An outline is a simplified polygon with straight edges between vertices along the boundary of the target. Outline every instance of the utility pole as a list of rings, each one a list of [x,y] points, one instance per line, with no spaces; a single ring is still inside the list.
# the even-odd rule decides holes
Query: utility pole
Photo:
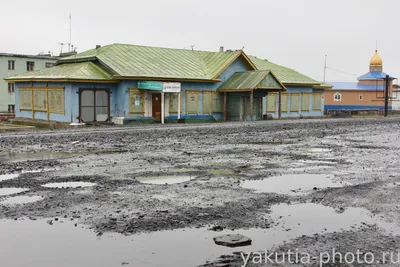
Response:
[[[385,87],[385,112],[384,116],[387,117],[388,113],[389,99],[389,92],[390,82],[389,75],[386,75],[385,82],[386,86]]]
[[[327,62],[327,55],[325,55],[325,58],[324,71],[323,81],[325,84],[326,80],[326,76]]]

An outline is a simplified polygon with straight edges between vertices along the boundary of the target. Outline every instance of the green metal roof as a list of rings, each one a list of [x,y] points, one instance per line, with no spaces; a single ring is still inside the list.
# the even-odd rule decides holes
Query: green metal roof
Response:
[[[113,77],[101,68],[92,62],[80,62],[82,63],[67,64],[63,64],[59,65],[49,68],[45,68],[40,70],[29,72],[6,78],[6,80],[87,80],[104,81],[108,81],[113,80]]]
[[[218,88],[219,91],[244,91],[251,90],[255,89],[259,87],[261,88],[276,89],[282,89],[284,88],[276,78],[272,75],[270,71],[250,71],[248,72],[242,72],[233,74],[227,81]]]
[[[217,78],[216,76],[234,60],[241,55],[242,51],[222,52],[224,53],[212,52],[195,51],[184,49],[176,49],[120,44],[112,44],[97,49],[93,49],[76,55],[61,59],[56,64],[97,59],[112,72],[115,77],[171,78],[179,79],[212,80]]]
[[[276,76],[283,84],[295,84],[316,85],[320,85],[321,83],[298,72],[292,69],[288,68],[278,65],[266,60],[252,56],[248,56],[257,68],[259,70],[271,70]]]

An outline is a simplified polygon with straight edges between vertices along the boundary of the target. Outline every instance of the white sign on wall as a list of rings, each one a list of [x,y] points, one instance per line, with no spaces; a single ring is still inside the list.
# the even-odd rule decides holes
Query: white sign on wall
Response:
[[[181,83],[163,83],[163,92],[166,93],[179,93],[181,90]]]

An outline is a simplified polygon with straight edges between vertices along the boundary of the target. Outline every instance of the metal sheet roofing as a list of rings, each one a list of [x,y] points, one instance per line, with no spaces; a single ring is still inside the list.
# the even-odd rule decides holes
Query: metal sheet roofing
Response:
[[[168,78],[184,79],[207,80],[216,79],[218,74],[234,60],[241,55],[242,51],[222,52],[224,53],[195,51],[184,49],[177,49],[118,44],[114,44],[94,49],[66,58],[60,59],[57,64],[72,62],[78,62],[84,60],[91,60],[95,58],[108,68],[112,70],[114,76],[119,77]]]
[[[219,91],[223,91],[230,90],[235,91],[235,90],[239,91],[248,90],[248,91],[258,88],[256,87],[261,87],[261,83],[265,82],[270,84],[269,88],[282,89],[284,88],[276,78],[272,75],[270,71],[250,71],[248,72],[244,72],[236,73],[230,77],[227,81],[218,88]],[[270,75],[272,80],[265,79]]]
[[[381,79],[385,79],[387,74],[383,72],[376,71],[374,72],[369,72],[365,74],[364,75],[359,77],[358,80],[372,80]],[[395,79],[394,77],[390,76],[388,77],[391,79]]]
[[[332,90],[351,90],[355,91],[359,90],[366,91],[374,91],[379,90],[381,91],[385,89],[386,88],[382,85],[378,85],[362,84],[355,82],[332,82],[328,84],[330,84],[333,86]]]
[[[316,85],[320,85],[321,83],[298,72],[292,69],[288,68],[278,65],[266,60],[253,56],[249,56],[250,60],[254,63],[258,70],[271,70],[282,83],[287,84],[295,84]]]
[[[49,68],[45,68],[40,70],[29,72],[6,78],[6,80],[87,80],[106,81],[111,80],[114,78],[101,68],[92,62],[80,62],[82,63],[69,64],[65,64],[59,65]]]

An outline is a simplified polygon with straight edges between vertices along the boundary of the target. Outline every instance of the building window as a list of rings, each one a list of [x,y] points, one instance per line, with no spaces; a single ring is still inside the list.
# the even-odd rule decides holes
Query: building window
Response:
[[[15,89],[15,84],[13,83],[8,83],[8,92],[10,93],[14,93]]]
[[[287,93],[281,93],[281,111],[283,112],[287,112],[288,110],[288,98],[289,94]]]
[[[10,113],[14,113],[15,111],[15,105],[8,105],[8,112]]]
[[[198,114],[198,91],[186,91],[186,114]]]
[[[342,95],[340,93],[336,93],[335,95],[334,93],[334,101],[339,102],[343,101],[342,100]]]
[[[291,93],[290,108],[290,112],[299,112],[300,104],[300,93]]]
[[[313,95],[313,110],[322,110],[322,93],[316,92],[314,92]]]
[[[130,114],[144,114],[144,97],[143,90],[134,89],[130,89]]]
[[[52,63],[46,62],[45,64],[45,68],[50,68],[54,66],[54,63]]]
[[[278,94],[274,93],[268,93],[267,98],[267,106],[266,111],[269,112],[274,112],[275,114],[276,110],[276,95]]]
[[[303,94],[302,92],[302,111],[309,111],[310,109],[310,95],[312,94],[308,93],[304,92]]]
[[[359,100],[363,100],[363,95],[359,95]]]
[[[15,61],[13,60],[8,60],[8,70],[15,70]]]
[[[35,62],[29,61],[27,63],[27,71],[34,71]]]

